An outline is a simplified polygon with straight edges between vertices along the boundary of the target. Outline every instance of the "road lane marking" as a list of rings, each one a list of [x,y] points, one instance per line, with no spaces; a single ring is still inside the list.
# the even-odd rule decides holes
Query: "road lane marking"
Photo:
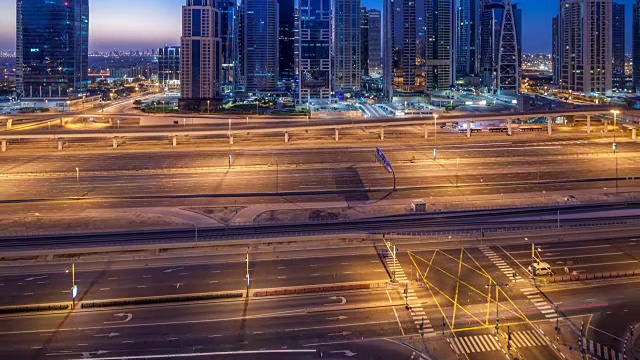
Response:
[[[382,324],[395,323],[397,320],[381,320],[383,321],[367,322],[356,323],[346,324],[335,324],[323,326],[311,327],[293,328],[285,329],[285,332],[302,331],[309,330],[328,329],[340,327],[352,327],[372,325],[378,325]]]
[[[402,336],[405,336],[405,334],[399,318],[398,314],[394,306],[392,309],[396,318],[396,320],[400,329]],[[388,290],[385,290],[388,297],[390,303],[393,303]]]

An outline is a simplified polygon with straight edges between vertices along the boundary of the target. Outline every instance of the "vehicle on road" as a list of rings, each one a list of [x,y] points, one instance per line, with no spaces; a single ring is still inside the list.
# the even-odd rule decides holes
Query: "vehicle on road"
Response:
[[[529,266],[528,271],[534,276],[546,276],[544,275],[552,276],[553,272],[550,265],[548,263],[542,262],[535,262]]]

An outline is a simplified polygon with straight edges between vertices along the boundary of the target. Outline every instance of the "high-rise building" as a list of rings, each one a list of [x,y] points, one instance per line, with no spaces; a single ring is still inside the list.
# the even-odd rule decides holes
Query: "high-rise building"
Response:
[[[397,51],[395,47],[396,43],[396,33],[394,28],[396,13],[395,0],[384,0],[383,7],[384,15],[383,24],[384,34],[386,34],[383,40],[383,92],[384,99],[390,102],[393,98],[394,94],[395,59]]]
[[[455,35],[454,31],[455,5],[453,0],[428,0],[425,7],[426,11],[427,35],[426,64],[426,92],[439,92],[449,90],[455,81],[455,70],[453,62],[455,58],[455,50],[454,41]]]
[[[633,81],[633,93],[640,93],[640,0],[636,0],[633,6],[632,31],[632,45]]]
[[[559,44],[558,33],[558,16],[552,17],[552,55],[552,60],[553,85],[559,85],[560,70],[559,57],[560,49],[558,48]]]
[[[279,0],[279,81],[288,83],[284,86],[289,89],[295,78],[295,73],[294,69],[295,61],[294,47],[295,43],[294,38],[294,30],[295,24],[294,13],[295,11],[294,0]]]
[[[481,84],[489,93],[493,93],[497,91],[497,84],[501,33],[505,7],[505,0],[480,0],[479,21],[480,25],[479,36],[479,68],[481,79]],[[522,15],[521,11],[516,4],[511,4],[515,24],[518,59],[518,66],[521,67],[522,35],[521,37],[522,25]]]
[[[331,52],[332,39],[331,32],[331,8],[330,0],[298,0],[299,19],[298,24],[299,38],[298,45],[299,87],[298,102],[330,102],[332,89],[331,82],[332,77]]]
[[[506,0],[501,27],[498,60],[498,77],[497,79],[498,93],[502,94],[515,95],[519,93],[519,74],[520,66],[518,44],[518,39],[514,9],[511,4],[511,0]]]
[[[558,19],[560,58],[560,88],[590,95],[594,93],[601,93],[610,94],[612,89],[612,0],[561,0]]]
[[[158,83],[166,89],[177,89],[180,85],[180,46],[164,46],[166,47],[159,48],[157,57],[158,61]]]
[[[89,7],[88,0],[45,1],[39,0],[17,0],[16,5],[17,14],[16,29],[16,82],[18,97],[23,98],[63,98],[82,94],[88,82],[88,53]]]
[[[478,22],[479,18],[479,0],[457,0],[458,4],[457,9],[458,11],[456,43],[456,73],[457,77],[464,76],[474,75],[478,73],[478,47],[477,45],[479,38],[478,32],[479,26]]]
[[[221,87],[221,61],[220,15],[217,0],[186,0],[186,4],[182,8],[182,36],[181,40],[180,79],[181,98],[190,100],[192,104],[198,103],[219,96]]]
[[[369,40],[369,20],[368,11],[366,7],[361,7],[360,10],[360,50],[360,59],[362,73],[365,77],[369,75]]]
[[[612,85],[614,89],[622,90],[626,89],[625,64],[625,4],[613,2],[612,7],[612,56],[613,66]]]
[[[369,9],[368,14],[368,57],[367,55],[368,63],[368,76],[376,76],[382,74],[382,50],[381,46],[382,32],[382,15],[379,10]]]
[[[237,2],[234,0],[218,0],[220,12],[220,27],[221,49],[222,62],[221,69],[222,73],[221,78],[221,93],[231,93],[236,91],[236,83],[238,63],[238,49],[239,41],[237,37],[238,20],[237,7]]]
[[[249,93],[264,92],[277,92],[279,73],[279,25],[278,0],[244,0],[244,14],[243,19],[245,26],[243,45],[245,56],[244,60],[245,76],[245,92]]]
[[[401,52],[401,65],[402,83],[400,87],[406,91],[410,91],[414,90],[416,85],[417,65],[417,37],[416,0],[402,0],[402,16],[400,19],[396,18],[395,20],[401,20],[402,32],[402,36],[401,41],[402,45]]]
[[[335,92],[354,93],[359,93],[362,73],[361,66],[361,53],[360,4],[360,0],[333,0],[333,48],[334,82],[333,84]]]

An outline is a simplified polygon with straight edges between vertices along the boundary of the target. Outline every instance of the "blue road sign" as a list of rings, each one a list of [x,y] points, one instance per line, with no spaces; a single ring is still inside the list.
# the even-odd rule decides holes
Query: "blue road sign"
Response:
[[[387,170],[389,172],[394,172],[390,163],[386,158],[382,151],[378,148],[376,148],[376,157],[382,164]]]

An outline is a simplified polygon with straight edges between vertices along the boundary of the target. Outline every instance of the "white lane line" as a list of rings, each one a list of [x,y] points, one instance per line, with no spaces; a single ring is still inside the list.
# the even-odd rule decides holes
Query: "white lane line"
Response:
[[[405,336],[405,334],[398,315],[396,310],[395,307],[392,307],[392,309],[396,318],[397,323],[400,329],[402,336]],[[393,303],[388,290],[386,290],[387,295],[390,303]]]

